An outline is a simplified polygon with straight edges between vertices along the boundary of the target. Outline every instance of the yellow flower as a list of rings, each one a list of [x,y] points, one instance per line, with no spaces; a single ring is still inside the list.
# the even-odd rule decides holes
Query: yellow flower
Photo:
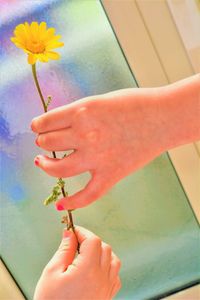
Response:
[[[55,35],[55,28],[46,28],[46,22],[41,22],[39,25],[37,22],[33,22],[29,25],[26,21],[24,24],[20,24],[15,28],[14,33],[14,37],[11,37],[11,41],[19,48],[23,49],[28,55],[28,63],[32,65],[38,60],[42,62],[48,62],[49,59],[53,59],[56,60],[60,58],[60,55],[56,52],[50,50],[61,47],[65,44],[58,40],[62,37],[59,35]]]

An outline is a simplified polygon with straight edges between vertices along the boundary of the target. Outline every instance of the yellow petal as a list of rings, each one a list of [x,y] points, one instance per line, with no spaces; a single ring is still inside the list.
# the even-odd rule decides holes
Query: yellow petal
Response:
[[[34,21],[33,21],[30,26],[31,30],[36,31],[38,30],[39,26],[38,22]]]
[[[20,30],[20,29],[25,27],[25,25],[23,24],[18,24],[15,28],[15,30]]]
[[[46,56],[48,55],[42,54],[38,54],[38,59],[42,62],[48,62],[49,60],[50,59]]]
[[[30,38],[31,37],[31,33],[30,26],[28,22],[25,22],[24,24],[27,36],[28,37]]]
[[[49,51],[50,52],[46,52],[46,56],[50,59],[56,60],[60,59],[60,54],[59,54],[55,52]]]
[[[32,37],[30,24],[27,22],[25,22],[24,25],[25,30],[26,40],[30,40]]]
[[[22,41],[25,42],[26,38],[27,38],[26,29],[24,25],[25,24],[21,24],[19,25],[18,25],[14,31],[15,36]]]
[[[15,42],[15,44],[14,42],[15,46],[21,49],[24,49],[24,46],[19,43]]]
[[[13,43],[16,44],[17,43],[22,45],[25,46],[24,38],[23,40],[22,37],[12,37],[10,38]]]
[[[25,28],[25,25],[24,24],[20,24],[18,25],[17,25],[14,31],[15,34],[15,32],[18,33],[24,32]]]
[[[39,30],[39,26],[37,22],[32,22],[30,26],[30,30],[32,35],[33,40],[36,41],[39,39],[38,34]]]
[[[51,28],[47,29],[47,30],[44,35],[43,37],[43,41],[47,42],[48,41],[54,36],[55,30],[54,28]]]
[[[16,37],[11,37],[10,40],[14,43],[18,41]]]
[[[55,35],[55,28],[46,28],[46,22],[41,22],[39,25],[38,22],[32,22],[30,25],[27,21],[23,24],[20,24],[15,28],[14,33],[15,36],[12,37],[11,40],[17,47],[22,48],[24,52],[28,54],[28,64],[34,64],[38,59],[43,62],[47,62],[50,59],[59,59],[61,56],[57,53],[50,50],[56,48],[61,47],[65,44],[59,41],[61,37],[60,35]]]
[[[36,55],[31,53],[32,54],[28,54],[28,63],[32,65],[36,63],[35,62],[37,61],[37,56]]]
[[[48,51],[52,49],[58,48],[64,46],[64,43],[60,42],[51,42],[53,43],[49,43],[49,45],[45,47],[46,51]]]
[[[41,22],[39,26],[39,31],[38,35],[39,33],[39,37],[41,40],[43,36],[46,31],[46,22]]]
[[[19,42],[19,39],[15,37],[11,37],[10,40],[14,43]]]
[[[58,42],[58,41],[61,37],[61,35],[55,35],[57,36],[53,36],[52,38],[45,42],[47,43],[45,43],[48,47],[48,44],[54,42]]]

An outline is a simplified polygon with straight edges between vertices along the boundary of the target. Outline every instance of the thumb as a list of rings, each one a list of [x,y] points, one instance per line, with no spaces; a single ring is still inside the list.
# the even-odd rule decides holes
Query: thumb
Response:
[[[78,244],[77,239],[74,233],[74,232],[64,229],[63,232],[63,237],[60,245],[58,249],[52,258],[47,267],[49,267],[53,269],[54,270],[59,270],[62,272],[66,271],[68,267],[73,261],[75,257],[77,249]]]

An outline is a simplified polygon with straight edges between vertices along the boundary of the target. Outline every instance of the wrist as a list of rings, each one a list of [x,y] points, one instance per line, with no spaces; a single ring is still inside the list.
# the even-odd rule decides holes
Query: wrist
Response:
[[[159,99],[160,115],[160,121],[163,132],[165,136],[164,142],[166,151],[177,146],[184,144],[190,143],[196,141],[200,139],[200,74],[188,78],[177,82],[164,87],[160,88],[161,95]]]

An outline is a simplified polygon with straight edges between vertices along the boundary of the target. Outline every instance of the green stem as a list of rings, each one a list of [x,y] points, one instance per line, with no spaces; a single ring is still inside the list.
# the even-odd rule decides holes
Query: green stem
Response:
[[[32,71],[35,83],[40,97],[44,110],[45,114],[47,111],[47,109],[44,98],[41,91],[39,83],[37,77],[36,68],[36,64],[33,64],[32,67]]]
[[[36,64],[33,64],[32,67],[32,72],[35,84],[39,94],[43,107],[45,114],[47,111],[47,106],[44,99],[40,86],[38,81],[36,69]],[[72,215],[71,210],[67,210],[70,222],[70,227],[72,228],[73,232],[75,232],[74,223],[73,224],[73,219]],[[66,198],[66,193],[64,187],[61,188],[61,190],[64,198],[65,196]],[[56,154],[54,150],[52,153],[52,154],[54,158],[56,158]]]

